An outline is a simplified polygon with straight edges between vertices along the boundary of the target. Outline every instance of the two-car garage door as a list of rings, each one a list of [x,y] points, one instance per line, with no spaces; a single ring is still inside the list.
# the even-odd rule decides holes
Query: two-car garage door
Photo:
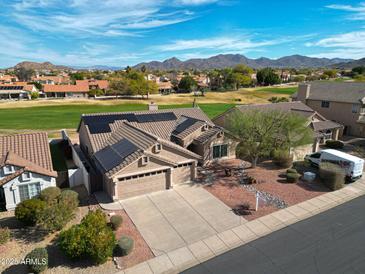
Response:
[[[119,182],[116,187],[117,187],[118,199],[123,199],[131,197],[149,193],[166,189],[169,187],[169,179],[168,177],[169,175],[167,170],[162,170],[160,171],[152,172],[139,175],[122,178]]]
[[[167,189],[170,188],[171,182],[171,178],[173,184],[179,184],[189,182],[191,179],[192,169],[193,167],[191,163],[179,165],[172,170],[172,174],[170,174],[169,168],[164,170],[156,171],[122,178],[121,177],[116,185],[116,193],[118,194],[117,199],[125,199],[131,197]]]

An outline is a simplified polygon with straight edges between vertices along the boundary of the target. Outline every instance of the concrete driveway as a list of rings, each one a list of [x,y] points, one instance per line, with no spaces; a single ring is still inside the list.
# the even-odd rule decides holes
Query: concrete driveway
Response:
[[[151,249],[153,253],[157,256],[195,242],[237,226],[246,222],[244,219],[234,214],[229,207],[201,187],[185,184],[176,186],[172,189],[125,200],[120,202],[136,226]]]

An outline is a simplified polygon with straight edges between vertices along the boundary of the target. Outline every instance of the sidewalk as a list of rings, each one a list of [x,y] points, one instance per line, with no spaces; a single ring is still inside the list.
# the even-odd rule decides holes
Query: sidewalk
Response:
[[[336,206],[344,203],[360,196],[365,195],[365,178],[355,182],[338,191],[330,192],[287,208],[259,218],[241,225],[209,237],[205,239],[169,252],[132,267],[119,272],[117,274],[143,274],[178,273],[237,247],[245,244],[292,224],[313,216]]]

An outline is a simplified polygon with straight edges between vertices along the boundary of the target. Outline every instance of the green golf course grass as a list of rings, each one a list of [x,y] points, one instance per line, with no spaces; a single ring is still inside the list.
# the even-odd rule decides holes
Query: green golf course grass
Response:
[[[104,112],[117,112],[130,111],[147,110],[147,105],[143,104],[128,104],[106,105],[74,105],[45,106],[18,108],[0,109],[0,129],[7,129],[26,130],[24,129],[37,130],[68,129],[77,128],[81,114]],[[232,104],[199,104],[199,106],[211,119],[235,105]],[[160,109],[166,109],[187,107],[191,107],[191,104],[175,104],[173,105],[160,105]]]
[[[285,94],[290,95],[294,94],[297,90],[297,87],[288,87],[284,88],[266,87],[268,88],[263,88],[257,89],[258,93],[260,91],[273,93],[278,94]]]

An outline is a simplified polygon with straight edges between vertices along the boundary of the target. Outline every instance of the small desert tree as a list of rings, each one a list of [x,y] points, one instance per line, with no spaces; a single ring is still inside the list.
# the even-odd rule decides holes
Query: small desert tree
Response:
[[[288,153],[293,148],[299,146],[313,143],[314,134],[312,129],[308,125],[308,120],[304,117],[297,114],[287,113],[284,118],[280,132],[280,133],[284,137],[281,139],[282,143],[278,145],[284,148],[284,149],[288,149]]]
[[[263,157],[269,156],[277,142],[277,137],[279,134],[281,125],[285,114],[281,112],[250,110],[245,112],[237,111],[233,112],[228,118],[228,130],[236,136],[240,141],[238,148],[239,154],[243,155],[251,161],[253,168],[257,165],[258,160]]]
[[[251,162],[253,167],[255,167],[259,159],[270,155],[274,149],[287,149],[289,154],[291,148],[301,145],[307,144],[314,140],[312,130],[308,127],[306,118],[288,112],[276,111],[247,110],[243,112],[239,111],[235,111],[228,117],[227,124],[228,130],[240,140],[240,144],[238,146],[238,153],[249,159]]]

